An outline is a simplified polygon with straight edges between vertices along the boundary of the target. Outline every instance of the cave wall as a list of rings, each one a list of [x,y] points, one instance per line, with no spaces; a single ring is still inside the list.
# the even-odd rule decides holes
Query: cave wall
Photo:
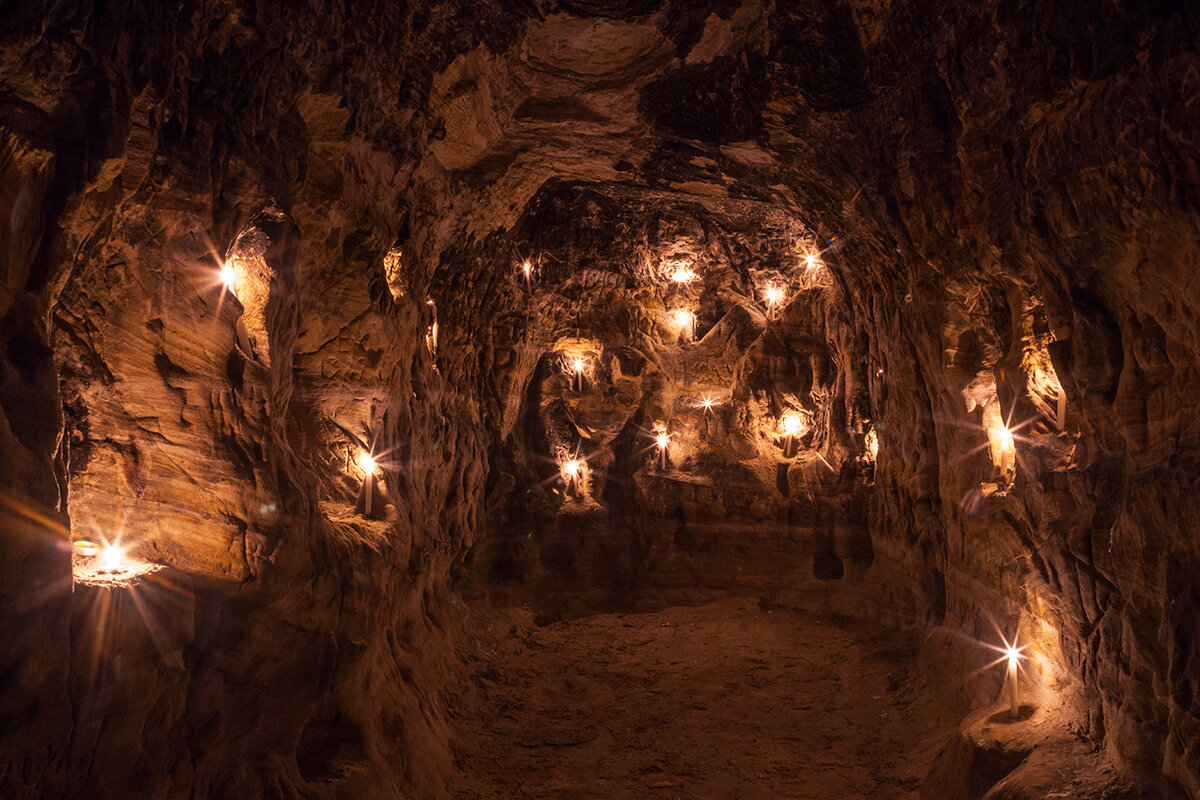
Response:
[[[61,7],[32,3],[0,9],[0,161],[4,272],[0,468],[8,509],[0,568],[5,797],[96,796],[235,796],[436,793],[450,762],[435,690],[458,615],[448,588],[461,565],[566,606],[733,587],[767,594],[851,585],[843,610],[994,641],[991,618],[1023,634],[1084,709],[1083,732],[1126,764],[1164,778],[1161,794],[1200,795],[1196,641],[1195,442],[1196,77],[1195,12],[1169,3],[1001,2],[935,9],[926,3],[589,2],[254,5],[200,2],[169,10],[133,1]],[[676,357],[641,265],[680,251],[717,268],[697,326],[733,348],[698,365],[727,390],[740,417],[718,439],[755,428],[758,438],[736,458],[684,460],[696,489],[679,504],[642,458],[638,427],[678,412],[680,441],[695,437],[695,409],[678,406]],[[625,350],[659,351],[660,387],[635,386],[623,399],[582,409],[552,364],[556,342],[599,335],[606,391]],[[769,323],[755,320],[751,270],[770,266],[798,231],[820,245],[829,280]],[[118,532],[159,569],[132,593],[72,584],[68,537]],[[596,505],[563,519],[552,446],[580,435],[559,424],[578,416],[596,423]],[[774,426],[783,393],[828,415],[780,481]],[[998,413],[1017,430],[1015,481],[998,478],[986,422]],[[369,517],[354,457],[364,446],[382,454]],[[520,287],[520,261],[538,257],[540,299]],[[863,472],[863,418],[878,432],[879,459]],[[225,258],[239,266],[236,300],[216,280]],[[750,577],[718,573],[732,560],[752,565]]]

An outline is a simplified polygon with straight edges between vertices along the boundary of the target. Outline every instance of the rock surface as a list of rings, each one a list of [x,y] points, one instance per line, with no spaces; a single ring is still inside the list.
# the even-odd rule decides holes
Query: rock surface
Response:
[[[1037,796],[1062,736],[1086,741],[1096,796],[1135,774],[1150,797],[1200,797],[1200,592],[1197,588],[1198,338],[1199,16],[1188,4],[1093,2],[972,3],[623,0],[257,3],[33,3],[0,7],[0,478],[6,515],[0,542],[0,795],[10,798],[443,796],[454,772],[443,697],[468,607],[528,603],[544,622],[598,609],[637,609],[734,593],[830,608],[918,633],[922,668],[963,716],[994,699],[999,679],[985,647],[1019,630],[1034,698],[1053,728],[1008,775],[942,763],[923,788],[926,796]],[[162,566],[132,587],[81,581],[78,540],[119,540],[133,560]],[[659,429],[668,437],[666,464],[657,464]]]

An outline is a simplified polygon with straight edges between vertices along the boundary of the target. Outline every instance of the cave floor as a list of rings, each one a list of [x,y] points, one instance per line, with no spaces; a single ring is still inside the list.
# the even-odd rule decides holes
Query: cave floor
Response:
[[[762,607],[753,599],[730,599],[706,605],[635,614],[603,614],[537,627],[526,610],[499,611],[477,632],[464,680],[449,701],[458,778],[451,794],[468,798],[913,798],[938,744],[913,690],[911,644],[858,622]]]

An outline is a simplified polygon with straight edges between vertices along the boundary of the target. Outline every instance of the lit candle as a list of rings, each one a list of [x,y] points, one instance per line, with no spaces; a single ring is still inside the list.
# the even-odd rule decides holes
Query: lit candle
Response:
[[[658,465],[660,470],[667,471],[669,435],[664,431],[660,431],[656,436],[655,440],[658,450]]]
[[[1005,655],[1007,659],[1007,667],[1008,675],[1007,680],[1010,705],[1010,715],[1016,719],[1019,715],[1018,692],[1018,663],[1021,657],[1019,650],[1014,647],[1010,646],[1005,648]]]
[[[773,285],[766,288],[764,294],[769,310],[773,311],[784,301],[784,291],[780,286]]]
[[[365,475],[364,483],[365,501],[365,516],[370,516],[372,512],[373,490],[373,486],[372,479],[377,466],[374,458],[369,452],[363,451],[358,458],[358,463]]]
[[[702,419],[701,436],[706,439],[710,433],[710,421],[713,416],[713,410],[714,401],[706,395],[701,400],[701,406],[703,410]]]
[[[582,487],[579,485],[580,467],[579,461],[575,460],[571,460],[564,463],[561,468],[561,471],[564,482],[564,488],[567,495],[576,498],[580,495]]]
[[[222,282],[227,290],[236,297],[235,287],[236,277],[236,271],[231,260],[226,260],[221,267],[220,272],[220,277]]]
[[[75,554],[81,557],[92,558],[100,553],[100,546],[95,542],[89,540],[81,539],[72,542],[72,549]]]
[[[694,334],[695,315],[688,309],[676,309],[673,313],[673,318],[676,326],[680,329],[681,333],[685,338],[690,339]]]
[[[584,388],[584,371],[586,367],[586,363],[583,358],[577,357],[572,360],[572,388],[581,393]]]
[[[690,282],[696,278],[696,273],[689,267],[685,265],[678,265],[670,275],[670,279],[677,284],[685,284]]]
[[[107,571],[114,572],[122,570],[123,566],[123,550],[116,543],[105,546],[100,556],[99,565],[102,570]]]
[[[1016,454],[1014,438],[1010,430],[1006,427],[1001,427],[996,430],[996,438],[998,445],[999,465],[1001,474],[1006,481],[1010,481],[1015,474],[1015,458]]]
[[[531,276],[532,266],[530,262],[527,260],[522,264],[522,268],[527,291],[532,292]]]
[[[805,426],[801,417],[793,412],[786,412],[781,419],[781,426],[785,435],[783,454],[784,458],[792,458],[795,454],[796,438],[804,433]]]

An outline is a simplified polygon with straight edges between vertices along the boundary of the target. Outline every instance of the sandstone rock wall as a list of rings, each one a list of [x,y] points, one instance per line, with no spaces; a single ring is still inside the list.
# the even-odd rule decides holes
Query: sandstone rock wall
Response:
[[[1159,794],[1200,795],[1195,501],[1197,184],[1196,13],[1169,3],[811,3],[630,1],[248,4],[208,2],[173,8],[131,0],[106,4],[14,4],[0,10],[0,252],[3,258],[0,478],[8,511],[0,543],[2,794],[17,797],[361,795],[435,795],[449,766],[436,688],[457,616],[451,578],[468,572],[552,613],[733,590],[824,603],[905,626],[996,641],[990,619],[1036,646],[1035,670],[1072,694],[1084,735],[1162,783]],[[135,557],[164,566],[132,590],[72,584],[69,538],[119,536]],[[666,470],[653,466],[657,422],[671,439]],[[781,432],[787,412],[804,419],[790,458]],[[369,515],[358,456],[376,453]],[[218,280],[224,260],[237,270],[231,295]],[[685,264],[699,275],[679,288],[670,273]],[[585,358],[582,388],[571,388],[573,358]],[[778,308],[765,295],[772,284],[787,285]],[[581,455],[574,487],[563,465]],[[1015,460],[998,430],[1013,428]]]

